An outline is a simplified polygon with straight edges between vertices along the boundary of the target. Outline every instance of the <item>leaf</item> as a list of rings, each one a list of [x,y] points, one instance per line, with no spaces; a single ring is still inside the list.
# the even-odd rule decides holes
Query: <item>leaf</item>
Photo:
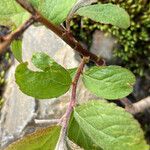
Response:
[[[91,101],[87,103],[75,108],[71,117],[69,125],[68,136],[71,140],[86,150],[148,150],[148,146],[145,141],[143,132],[140,127],[137,121],[133,118],[131,114],[128,113],[123,109],[113,104],[105,102],[107,101],[98,100],[94,100],[96,101]]]
[[[32,57],[32,63],[38,68],[44,71],[51,69],[50,68],[50,67],[54,69],[60,69],[58,68],[62,69],[62,67],[58,64],[51,58],[46,54],[42,52],[36,52],[38,53],[34,53]]]
[[[68,19],[72,18],[75,12],[80,8],[84,6],[90,5],[91,4],[95,2],[97,2],[97,0],[78,0],[74,5],[68,15]]]
[[[17,141],[17,142],[14,143],[7,147],[5,150],[36,150],[34,149],[43,150],[54,150],[56,145],[59,138],[61,127],[59,126],[54,126],[50,127],[38,130],[36,132],[29,135],[28,135],[22,139]]]
[[[28,0],[43,16],[53,23],[58,25],[65,21],[66,18],[69,12],[77,0],[43,0],[45,1],[39,0]]]
[[[128,70],[119,66],[95,66],[86,71],[83,75],[83,82],[86,88],[96,95],[103,98],[108,99],[116,99],[123,98],[130,94],[133,90],[133,86],[135,82],[135,76]]]
[[[0,0],[0,24],[2,25],[9,26],[15,28],[20,25],[26,20],[29,18],[29,13],[27,12],[18,4],[17,3],[15,0]]]
[[[34,97],[38,99],[45,99],[57,97],[62,95],[68,91],[70,87],[71,83],[71,78],[68,71],[66,71],[63,67],[59,65],[47,55],[43,53],[36,53],[35,55],[34,53],[32,60],[34,65],[39,68],[43,70],[44,71],[33,71],[27,68],[28,63],[22,63],[19,65],[18,66],[15,73],[16,81],[16,82],[19,86],[20,90],[24,93],[30,96]]]
[[[97,4],[83,7],[79,9],[76,13],[80,15],[80,16],[84,16],[89,18],[97,22],[98,22],[106,24],[111,24],[118,27],[123,28],[128,28],[130,25],[130,18],[128,14],[124,9],[119,7],[119,6],[109,3],[110,4]]]
[[[77,66],[76,68],[67,69],[72,79],[74,78],[77,70]]]
[[[14,56],[18,61],[18,62],[22,62],[22,41],[20,40],[16,40],[18,41],[13,41],[11,45],[11,49]]]

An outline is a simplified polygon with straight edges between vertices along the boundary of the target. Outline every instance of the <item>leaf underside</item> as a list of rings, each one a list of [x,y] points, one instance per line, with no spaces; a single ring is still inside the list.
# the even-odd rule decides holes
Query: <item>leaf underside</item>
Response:
[[[38,130],[34,133],[26,136],[22,139],[15,142],[6,148],[5,150],[54,150],[56,145],[59,138],[59,136],[61,128],[60,126],[53,126],[51,127],[50,127]]]

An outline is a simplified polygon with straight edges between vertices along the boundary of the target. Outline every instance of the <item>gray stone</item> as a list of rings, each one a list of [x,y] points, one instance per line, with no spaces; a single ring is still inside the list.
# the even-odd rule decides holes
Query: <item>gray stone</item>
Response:
[[[13,140],[19,136],[22,136],[23,132],[23,131],[28,123],[29,122],[30,122],[34,115],[35,103],[34,98],[28,96],[22,93],[18,88],[15,82],[14,76],[15,68],[16,65],[14,64],[9,71],[7,81],[7,83],[3,97],[4,97],[5,101],[5,103],[1,111],[0,128],[0,142],[2,147],[10,141]]]
[[[25,60],[27,59],[28,61],[32,55],[32,53],[39,51],[43,51],[48,53],[48,54],[52,56],[60,49],[66,45],[60,38],[49,30],[44,27],[45,26],[37,27],[32,26],[24,33],[23,48],[23,56]]]
[[[92,45],[90,51],[103,58],[107,60],[110,60],[112,57],[112,52],[115,45],[115,40],[111,35],[107,35],[107,37],[102,31],[96,30],[93,35],[93,40]]]

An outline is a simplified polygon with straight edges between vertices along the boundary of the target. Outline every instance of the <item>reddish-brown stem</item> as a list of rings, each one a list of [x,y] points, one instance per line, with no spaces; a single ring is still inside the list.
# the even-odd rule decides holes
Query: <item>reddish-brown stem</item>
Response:
[[[82,73],[85,65],[89,59],[88,57],[84,57],[81,62],[77,70],[76,74],[72,83],[72,90],[71,97],[68,107],[64,116],[63,116],[61,121],[59,122],[62,123],[62,128],[60,136],[60,140],[65,140],[67,129],[69,120],[74,107],[76,104],[76,94],[77,84],[79,80],[80,76]]]
[[[84,48],[83,47],[77,40],[76,42],[76,40],[71,33],[66,32],[68,31],[61,30],[63,29],[59,27],[54,25],[46,19],[45,18],[40,15],[42,14],[37,14],[41,16],[38,19],[39,23],[40,22],[50,29],[62,39],[71,47],[78,52],[83,56],[88,57],[97,64],[99,65],[103,65],[104,64],[104,60],[98,57],[94,54],[90,52]]]
[[[58,26],[54,25],[48,20],[40,14],[37,10],[33,9],[33,6],[29,7],[30,4],[28,3],[27,5],[27,1],[23,0],[16,0],[21,6],[29,12],[31,13],[31,10],[28,8],[32,8],[32,14],[33,16],[37,16],[37,21],[38,21],[44,25],[52,31],[68,44],[68,45],[78,52],[83,56],[88,57],[90,57],[90,60],[94,61],[95,63],[99,65],[103,65],[104,64],[104,60],[103,59],[88,51],[87,49],[83,48],[83,46],[77,41],[76,40],[72,34],[66,30],[63,29]]]
[[[141,113],[147,109],[149,109],[150,107],[150,96],[148,97],[147,97],[135,103],[133,103],[128,99],[126,98],[120,101],[125,105],[125,110],[130,113],[134,115],[138,113]]]
[[[23,32],[35,22],[35,18],[34,17],[30,17],[26,22],[16,29],[17,30],[13,32],[8,35],[7,35],[4,37],[3,38],[2,43],[0,43],[0,54],[4,51],[5,51],[6,48],[10,45],[13,40],[17,38],[21,35],[22,35]]]
[[[124,98],[119,101],[126,107],[132,107],[133,104],[132,103],[128,98]]]

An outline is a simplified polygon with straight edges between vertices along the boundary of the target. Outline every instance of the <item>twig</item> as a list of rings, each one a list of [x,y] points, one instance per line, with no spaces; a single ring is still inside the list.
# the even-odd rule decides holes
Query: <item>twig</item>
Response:
[[[80,76],[81,75],[85,65],[87,62],[88,60],[89,62],[89,58],[85,57],[84,57],[77,70],[77,72],[74,79],[72,83],[72,92],[70,101],[68,107],[64,116],[63,116],[61,121],[60,122],[62,125],[62,129],[60,134],[59,145],[58,143],[59,147],[61,145],[62,147],[62,142],[63,144],[66,142],[64,142],[66,139],[66,137],[67,129],[70,117],[74,107],[76,104],[76,94],[77,84],[79,80]],[[61,149],[60,147],[57,149]]]
[[[31,4],[26,0],[16,0],[16,2],[20,4],[25,10],[29,10],[27,11],[33,15],[35,15],[36,11],[35,10],[32,6],[33,5],[29,5]]]
[[[125,107],[125,108],[129,107],[133,107],[133,103],[127,98],[123,98],[125,99],[121,99],[120,101]]]
[[[104,60],[92,53],[87,50],[88,49],[83,48],[83,46],[77,41],[76,40],[72,34],[72,33],[62,30],[63,29],[59,27],[54,25],[46,19],[40,14],[39,13],[37,14],[41,17],[38,18],[38,21],[45,25],[47,27],[51,30],[63,40],[71,47],[78,52],[83,56],[88,57],[97,64],[99,65],[103,65],[104,64]]]
[[[66,27],[69,32],[70,30],[70,23],[71,19],[74,15],[76,11],[82,7],[89,5],[91,5],[93,3],[97,2],[97,0],[78,0],[74,5],[70,11],[67,17],[66,22]]]
[[[5,51],[7,47],[11,44],[12,41],[16,39],[21,35],[22,35],[23,32],[35,22],[35,18],[34,17],[30,17],[25,23],[16,29],[17,30],[13,32],[8,35],[4,36],[6,37],[1,37],[2,41],[2,43],[0,43],[0,54]]]
[[[38,120],[40,119],[36,119],[34,120],[35,124],[42,126],[45,125],[43,126],[47,125],[58,124],[60,120],[61,119],[57,119],[45,120],[46,119]]]
[[[65,30],[61,28],[58,26],[54,25],[44,17],[36,10],[34,8],[34,12],[31,14],[34,16],[38,16],[37,21],[38,21],[44,25],[52,31],[68,44],[68,45],[78,52],[83,56],[88,57],[97,64],[100,65],[104,65],[104,61],[103,59],[88,51],[87,49],[83,48],[83,46],[77,41],[76,40],[72,34],[69,32],[68,34],[67,30]],[[23,0],[16,0],[21,6],[29,12],[31,13],[31,10],[27,7],[26,6],[27,1]]]
[[[77,84],[79,79],[84,67],[87,62],[87,58],[85,57],[84,57],[81,62],[79,66],[76,74],[72,84],[72,90],[71,99],[65,115],[63,119],[64,119],[63,124],[63,136],[65,136],[68,122],[74,106],[76,105],[76,94]]]
[[[149,108],[150,108],[150,96],[137,102],[131,105],[130,106],[130,107],[125,106],[127,107],[125,107],[126,111],[127,111],[133,114],[134,115],[138,113],[140,113],[144,111]]]

